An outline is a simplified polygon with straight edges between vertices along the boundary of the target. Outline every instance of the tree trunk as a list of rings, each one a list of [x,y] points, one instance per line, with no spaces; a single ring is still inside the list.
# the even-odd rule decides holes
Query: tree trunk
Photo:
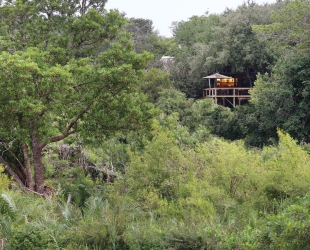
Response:
[[[22,146],[24,157],[26,173],[26,185],[30,190],[35,191],[35,185],[31,171],[31,167],[29,155],[28,146],[25,144],[22,145]]]
[[[44,174],[42,160],[42,147],[39,142],[39,140],[35,137],[33,137],[32,139],[32,143],[33,163],[34,167],[35,183],[35,189],[39,194],[43,194],[44,192]]]
[[[252,89],[253,85],[250,77],[249,68],[247,68],[245,69],[247,80],[248,78],[249,85]]]

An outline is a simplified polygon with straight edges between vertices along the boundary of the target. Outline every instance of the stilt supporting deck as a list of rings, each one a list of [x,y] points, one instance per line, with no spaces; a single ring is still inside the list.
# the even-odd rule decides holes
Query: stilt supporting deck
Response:
[[[221,101],[221,105],[226,106],[226,103],[228,103],[233,107],[235,107],[237,102],[239,106],[240,105],[242,100],[247,100],[251,99],[251,97],[249,93],[250,87],[223,87],[219,88],[208,88],[203,90],[204,99],[205,98],[211,98],[213,99],[215,104],[219,104],[219,100],[223,100]]]

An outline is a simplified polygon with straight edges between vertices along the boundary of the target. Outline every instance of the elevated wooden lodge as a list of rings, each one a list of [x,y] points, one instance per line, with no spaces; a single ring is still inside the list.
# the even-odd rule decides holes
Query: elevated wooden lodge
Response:
[[[251,97],[249,91],[253,87],[248,87],[240,86],[244,84],[239,84],[239,77],[233,77],[227,76],[217,73],[209,76],[203,77],[208,79],[208,88],[203,90],[203,98],[212,98],[215,104],[221,105],[227,107],[235,107],[236,105],[240,105],[246,103]]]

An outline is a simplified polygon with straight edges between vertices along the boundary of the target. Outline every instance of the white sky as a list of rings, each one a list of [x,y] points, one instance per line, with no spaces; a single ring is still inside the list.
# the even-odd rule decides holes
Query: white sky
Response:
[[[117,9],[121,12],[125,12],[127,17],[143,18],[152,20],[153,22],[154,29],[159,31],[160,36],[172,37],[172,33],[170,27],[173,21],[185,21],[194,15],[200,16],[206,13],[207,11],[211,14],[219,14],[223,12],[226,7],[233,9],[235,9],[245,1],[243,0],[108,0],[106,7],[107,10],[112,9]],[[277,0],[256,0],[255,2],[259,4],[268,3],[275,3]]]

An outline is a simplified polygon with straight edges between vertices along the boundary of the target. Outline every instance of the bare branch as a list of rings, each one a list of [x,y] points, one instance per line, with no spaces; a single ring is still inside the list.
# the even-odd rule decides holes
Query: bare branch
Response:
[[[56,142],[60,141],[64,139],[70,135],[75,133],[77,131],[73,130],[68,132],[67,132],[61,135],[53,137],[49,139],[49,142]]]

